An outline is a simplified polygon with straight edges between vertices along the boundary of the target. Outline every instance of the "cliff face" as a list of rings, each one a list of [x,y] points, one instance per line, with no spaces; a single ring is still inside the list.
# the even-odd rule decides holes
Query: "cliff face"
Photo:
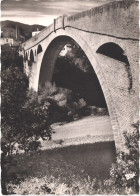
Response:
[[[37,27],[40,31],[44,29],[45,27],[46,26],[38,25],[29,25],[17,22],[6,20],[7,21],[2,21],[1,24],[1,29],[3,32],[3,37],[10,37],[15,39],[16,37],[16,30],[17,30],[19,35],[19,39],[24,38],[26,39],[24,40],[27,40],[32,37],[32,31],[36,31],[37,29]]]

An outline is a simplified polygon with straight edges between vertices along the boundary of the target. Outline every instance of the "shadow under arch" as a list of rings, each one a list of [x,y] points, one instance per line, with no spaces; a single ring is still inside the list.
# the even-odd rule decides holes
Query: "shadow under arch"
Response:
[[[39,87],[44,86],[46,82],[50,82],[51,81],[54,68],[56,60],[60,52],[64,47],[67,43],[71,43],[73,42],[74,44],[74,40],[71,38],[67,36],[59,36],[53,40],[49,45],[44,54],[43,59],[41,65],[41,67],[39,77]]]
[[[30,62],[34,62],[34,57],[33,50],[31,48],[30,55]]]
[[[25,60],[28,61],[28,55],[26,51],[25,56]]]
[[[115,120],[115,124],[113,118],[117,119],[116,114],[115,106],[113,105],[113,101],[112,96],[110,92],[105,89],[109,88],[107,87],[105,78],[101,70],[100,64],[96,55],[97,54],[94,54],[92,50],[89,46],[83,39],[79,37],[75,39],[70,35],[71,36],[62,35],[64,36],[59,35],[51,41],[46,50],[44,53],[43,59],[42,59],[40,71],[39,76],[38,90],[40,91],[40,90],[47,82],[51,82],[52,77],[55,65],[56,60],[60,52],[66,44],[71,43],[69,44],[74,43],[75,45],[79,45],[86,55],[92,66],[94,70],[99,82],[104,95],[107,106],[109,112],[110,118],[111,123],[114,136],[115,143],[116,149],[120,149],[123,150],[124,148],[120,131],[120,128],[118,120]]]
[[[30,53],[29,61],[28,62],[28,66],[31,67],[32,67],[32,65],[34,61],[34,54],[32,49],[31,48],[29,55]]]
[[[42,47],[39,43],[37,50],[37,54],[41,53],[43,50],[42,51]]]

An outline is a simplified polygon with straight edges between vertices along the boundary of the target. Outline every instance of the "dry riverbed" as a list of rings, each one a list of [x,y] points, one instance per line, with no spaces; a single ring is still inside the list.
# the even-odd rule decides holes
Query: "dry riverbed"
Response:
[[[48,149],[59,148],[66,146],[93,143],[107,141],[114,141],[112,129],[109,116],[105,115],[107,116],[89,116],[82,119],[77,120],[69,123],[63,124],[57,123],[52,125],[52,127],[55,132],[52,136],[52,140],[50,141],[43,141],[42,144],[42,150]]]

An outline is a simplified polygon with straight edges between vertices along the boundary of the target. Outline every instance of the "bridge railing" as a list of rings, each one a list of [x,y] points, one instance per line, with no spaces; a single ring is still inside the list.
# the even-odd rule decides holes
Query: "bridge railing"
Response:
[[[28,40],[22,44],[22,48],[24,48],[24,50],[27,50],[31,48],[35,45],[40,43],[43,39],[47,38],[53,31],[54,33],[54,24],[51,24],[51,25],[42,30],[42,31]]]
[[[33,37],[21,45],[23,46],[24,50],[27,50],[38,44],[45,39],[51,34],[55,32],[59,29],[71,28],[91,33],[103,35],[116,37],[122,39],[129,39],[138,40],[139,36],[138,25],[139,18],[138,9],[138,2],[136,1],[131,1],[129,4],[124,1],[115,1],[108,4],[103,5],[86,11],[81,12],[71,16],[62,16],[55,19],[54,20],[53,24],[47,27],[38,34]],[[117,17],[114,17],[114,12],[117,13]],[[128,18],[128,14],[129,12],[129,16]]]
[[[44,29],[39,33],[34,36],[22,44],[22,48],[24,48],[24,50],[27,50],[31,48],[35,45],[38,44],[46,38],[51,34],[54,32],[56,32],[56,30],[61,29],[65,29],[64,19],[66,23],[67,19],[67,17],[65,16],[61,16],[57,18],[55,18],[53,23]]]

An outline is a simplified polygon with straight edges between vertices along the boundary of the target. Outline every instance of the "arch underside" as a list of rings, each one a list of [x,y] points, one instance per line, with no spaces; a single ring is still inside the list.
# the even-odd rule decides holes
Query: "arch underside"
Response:
[[[39,85],[43,86],[46,82],[50,82],[51,81],[54,68],[56,60],[60,52],[67,43],[71,43],[72,39],[65,37],[61,36],[56,39],[54,39],[48,47],[46,51],[45,52],[42,62],[40,71],[39,84]]]

